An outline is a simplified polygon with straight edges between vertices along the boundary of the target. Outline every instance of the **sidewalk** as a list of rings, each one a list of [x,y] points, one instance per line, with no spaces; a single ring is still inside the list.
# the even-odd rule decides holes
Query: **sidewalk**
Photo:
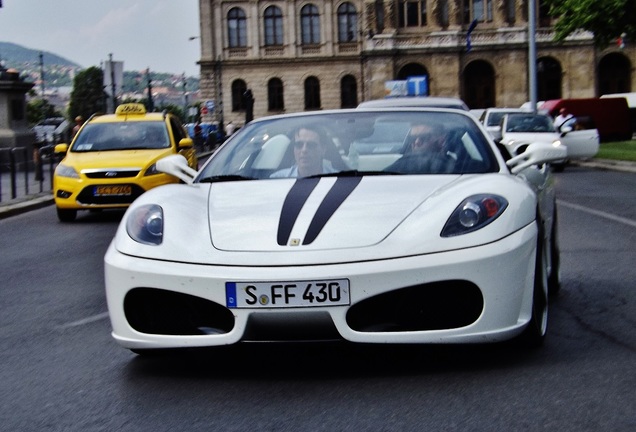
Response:
[[[43,192],[40,192],[40,182],[35,180],[32,173],[29,174],[29,184],[28,186],[29,194],[25,194],[24,173],[19,173],[17,180],[18,186],[16,191],[18,196],[14,199],[11,199],[11,189],[8,172],[1,175],[2,201],[0,201],[0,219],[12,216],[54,204],[52,192],[50,189],[50,177],[48,172],[44,172],[44,180],[42,184]],[[572,165],[607,170],[636,173],[636,162],[620,161],[597,159],[593,159],[588,161],[582,161],[572,162]]]

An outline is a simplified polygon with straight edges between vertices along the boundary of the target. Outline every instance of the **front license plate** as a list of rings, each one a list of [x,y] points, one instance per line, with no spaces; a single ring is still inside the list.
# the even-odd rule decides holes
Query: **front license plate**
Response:
[[[284,282],[226,282],[226,300],[228,308],[282,308],[305,307],[319,307],[343,305],[350,305],[349,284],[349,279]]]
[[[95,186],[94,191],[94,196],[130,196],[132,193],[132,187],[129,185],[118,185],[114,186]]]

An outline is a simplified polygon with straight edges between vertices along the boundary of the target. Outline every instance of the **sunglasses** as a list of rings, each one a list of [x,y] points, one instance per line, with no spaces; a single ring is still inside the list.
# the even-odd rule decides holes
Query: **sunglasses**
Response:
[[[298,140],[293,143],[294,148],[297,149],[301,149],[305,147],[309,150],[315,150],[319,148],[321,144],[315,141],[306,141]]]
[[[424,133],[412,135],[409,136],[413,143],[425,143],[430,141],[435,140],[440,138],[439,134],[428,132],[429,133]]]

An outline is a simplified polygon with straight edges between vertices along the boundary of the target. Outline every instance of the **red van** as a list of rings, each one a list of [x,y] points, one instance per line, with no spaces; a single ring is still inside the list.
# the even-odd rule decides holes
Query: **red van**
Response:
[[[577,117],[591,117],[593,122],[599,133],[601,142],[624,140],[630,140],[632,136],[632,129],[630,121],[630,115],[627,101],[623,98],[585,98],[583,99],[564,99],[550,100],[546,101],[540,106],[540,110],[546,112],[554,118],[558,115],[560,109],[564,107],[571,114]]]

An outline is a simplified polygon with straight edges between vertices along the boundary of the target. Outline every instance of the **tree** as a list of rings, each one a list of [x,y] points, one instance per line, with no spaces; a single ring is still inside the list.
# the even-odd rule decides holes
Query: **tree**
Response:
[[[555,25],[557,41],[563,41],[569,35],[577,30],[585,30],[593,33],[595,45],[603,49],[612,43],[624,34],[628,40],[636,42],[636,0],[548,0],[550,5],[550,15],[559,19]]]
[[[78,73],[75,77],[68,110],[69,118],[73,119],[77,116],[81,116],[86,120],[93,114],[105,111],[105,101],[107,96],[104,91],[103,78],[103,71],[98,67],[91,67]]]
[[[47,101],[43,99],[33,99],[28,102],[26,109],[27,113],[27,119],[30,125],[34,125],[38,123],[46,118],[57,117],[64,117],[64,115],[55,109],[55,107]]]

